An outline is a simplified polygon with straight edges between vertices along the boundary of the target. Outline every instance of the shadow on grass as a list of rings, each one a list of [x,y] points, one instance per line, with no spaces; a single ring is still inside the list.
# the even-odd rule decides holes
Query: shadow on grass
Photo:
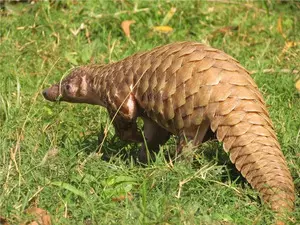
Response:
[[[83,149],[83,153],[84,152],[88,155],[96,152],[101,151],[102,154],[101,159],[105,161],[110,161],[116,158],[118,158],[124,161],[129,161],[132,159],[131,158],[135,157],[139,149],[139,144],[125,142],[121,140],[116,136],[109,137],[111,136],[106,137],[100,150],[101,140],[103,140],[103,131],[102,133],[101,131],[97,133],[95,132],[84,136],[82,140],[78,144],[80,149]]]
[[[229,182],[227,181],[233,182],[237,184],[240,184],[243,189],[250,185],[248,182],[237,169],[234,164],[230,161],[229,154],[228,154],[224,151],[221,143],[216,140],[212,140],[205,143],[202,149],[198,150],[205,158],[208,161],[216,163],[219,166],[224,166],[225,170],[224,171],[221,175],[221,181],[225,183]],[[253,201],[259,202],[262,203],[260,198],[258,195],[257,198],[256,198],[249,194],[247,194],[247,197]],[[195,165],[199,166],[199,163],[195,161]]]
[[[215,140],[205,143],[206,147],[202,149],[198,151],[209,161],[214,162],[219,166],[225,166],[225,170],[223,174],[222,175],[222,181],[224,182],[229,180],[234,181],[234,182],[244,184],[248,182],[246,180],[236,168],[234,164],[230,161],[229,156],[223,149],[222,144]]]
[[[234,164],[230,162],[229,156],[223,149],[222,144],[215,140],[211,140],[206,142],[193,153],[194,158],[192,165],[195,169],[201,168],[203,164],[212,163],[218,166],[223,166],[224,169],[221,175],[221,182],[228,183],[235,183],[241,185],[242,189],[249,185],[249,184],[246,180],[236,168]],[[121,160],[122,161],[129,165],[133,162],[136,167],[147,167],[147,165],[141,164],[135,160],[140,147],[139,145],[122,141],[117,136],[113,136],[109,135],[105,140],[102,147],[101,152],[102,153],[101,160],[103,160],[112,163],[116,163]],[[99,132],[93,132],[83,136],[80,140],[76,141],[76,145],[78,145],[78,149],[82,149],[82,150],[87,156],[98,151],[99,149],[98,140]],[[174,160],[175,146],[175,142],[173,137],[163,148],[163,154],[160,153],[160,157],[164,156],[167,162],[169,161],[170,157]],[[247,194],[248,198],[252,200],[252,201],[261,202],[259,198],[254,198],[251,194]],[[151,161],[148,165],[152,165]]]
[[[211,140],[203,144],[205,145],[196,151],[194,157],[195,158],[200,154],[207,161],[215,163],[220,166],[224,166],[225,169],[222,175],[222,182],[231,181],[242,185],[243,187],[249,183],[246,180],[236,168],[234,164],[230,160],[228,155],[223,149],[223,148],[219,142],[215,140]],[[140,148],[139,144],[125,142],[121,140],[116,136],[108,136],[103,143],[101,150],[102,155],[101,159],[106,161],[110,161],[116,158],[120,159],[124,161],[132,162],[132,159],[135,159]],[[96,139],[103,139],[103,137],[98,137],[104,133],[100,131],[100,134],[95,132],[89,134],[84,136],[77,144],[79,145],[78,148],[83,150],[87,155],[99,151],[99,141]],[[165,149],[164,153],[165,157],[168,161],[170,157],[174,158],[175,149],[168,148],[167,150]],[[199,160],[194,159],[193,163],[193,167],[197,167],[201,166]]]

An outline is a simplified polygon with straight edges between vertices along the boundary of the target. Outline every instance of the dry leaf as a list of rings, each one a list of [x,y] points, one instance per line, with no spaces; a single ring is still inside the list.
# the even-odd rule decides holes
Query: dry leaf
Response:
[[[213,11],[215,10],[214,7],[209,7],[207,10],[208,14],[209,13],[215,12]]]
[[[169,33],[173,31],[173,28],[169,26],[155,26],[154,25],[153,30],[156,31],[164,33]]]
[[[277,21],[277,31],[284,37],[286,36],[283,34],[282,23],[282,16],[280,15]]]
[[[216,37],[216,34],[220,33],[224,34],[234,31],[236,31],[240,28],[237,26],[225,26],[227,27],[222,27],[216,30],[212,33],[214,37],[215,35]]]
[[[31,215],[34,216],[34,220],[33,220],[29,222],[24,223],[24,224],[29,225],[37,225],[35,224],[42,225],[52,225],[50,216],[46,210],[40,208],[34,207],[33,207],[26,210],[26,213]]]
[[[300,93],[300,79],[296,82],[295,86],[299,93]]]
[[[130,38],[130,25],[136,22],[133,20],[126,20],[121,23],[121,27],[123,31],[124,32],[126,37]]]
[[[237,26],[225,26],[227,27],[223,27],[218,30],[220,33],[227,33],[233,31],[238,30],[239,27]]]
[[[285,45],[283,49],[281,54],[283,54],[288,51],[291,47],[295,47],[298,46],[296,45],[300,43],[292,41],[288,41],[284,43],[286,44]]]
[[[0,224],[3,225],[9,225],[9,224],[6,218],[0,216]]]
[[[112,201],[116,202],[120,202],[126,200],[127,198],[130,202],[133,198],[133,197],[131,193],[129,192],[125,195],[121,195],[117,197],[112,197]]]

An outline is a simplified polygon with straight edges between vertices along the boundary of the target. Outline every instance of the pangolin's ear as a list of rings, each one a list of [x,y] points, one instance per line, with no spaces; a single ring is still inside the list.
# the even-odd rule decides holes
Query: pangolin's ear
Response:
[[[80,94],[81,96],[85,96],[87,93],[87,83],[86,76],[82,76],[81,79],[80,90]]]

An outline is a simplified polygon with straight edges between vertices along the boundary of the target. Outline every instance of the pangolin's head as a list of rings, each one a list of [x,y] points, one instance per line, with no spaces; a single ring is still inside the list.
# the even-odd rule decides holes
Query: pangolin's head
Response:
[[[63,101],[75,103],[82,103],[97,104],[96,100],[88,79],[88,72],[86,68],[82,67],[83,68],[77,68],[72,70],[70,74],[60,82],[51,86],[43,91],[42,93],[45,99],[55,102],[56,101]]]

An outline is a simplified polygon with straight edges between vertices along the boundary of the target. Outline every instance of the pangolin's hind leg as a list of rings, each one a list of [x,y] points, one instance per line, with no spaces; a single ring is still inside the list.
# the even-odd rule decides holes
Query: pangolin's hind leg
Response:
[[[144,143],[142,144],[141,149],[138,156],[138,160],[142,163],[147,163],[149,158],[150,159],[154,159],[154,153],[157,153],[159,150],[159,145],[163,145],[170,137],[170,133],[169,132],[158,125],[153,121],[146,117],[143,117],[144,125],[144,135],[146,140],[146,144]]]
[[[203,139],[202,143],[207,142],[205,141],[217,140],[216,133],[215,133],[209,128],[206,133]]]
[[[187,131],[186,133],[185,132],[185,131],[180,132],[179,137],[177,144],[177,148],[176,152],[178,158],[187,161],[192,161],[193,154],[190,150],[195,147],[208,140],[210,140],[214,138],[214,134],[210,129],[210,123],[208,120],[204,120],[198,128],[196,132],[196,133],[193,134]],[[188,134],[187,136],[186,134],[187,132]],[[191,144],[191,146],[188,145]]]

